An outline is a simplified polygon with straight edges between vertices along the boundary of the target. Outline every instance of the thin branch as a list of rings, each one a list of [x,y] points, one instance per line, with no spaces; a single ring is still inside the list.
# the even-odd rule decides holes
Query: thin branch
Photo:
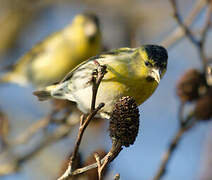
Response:
[[[48,116],[41,119],[33,124],[24,132],[19,136],[10,142],[8,143],[12,146],[14,146],[24,144],[28,142],[35,134],[36,133],[40,130],[48,126],[49,123],[51,118],[52,118],[52,115],[48,115]]]
[[[92,112],[95,108],[96,99],[98,88],[100,84],[101,81],[106,73],[106,68],[105,64],[104,66],[102,66],[97,62],[99,61],[94,61],[94,62],[97,66],[97,68],[95,72],[93,73],[93,77],[92,81],[93,83],[92,90],[93,90],[92,97],[91,110]],[[95,77],[96,76],[98,77]]]
[[[178,119],[180,123],[181,126],[183,123],[184,119],[183,114],[184,116],[184,110],[185,104],[186,103],[182,102],[181,103],[178,110]]]
[[[203,67],[204,65],[204,70],[206,70],[208,59],[205,53],[205,45],[209,29],[211,28],[212,8],[212,4],[211,2],[207,2],[209,3],[208,6],[209,6],[207,11],[205,23],[203,27],[202,33],[201,36],[200,43],[198,48],[200,56],[200,58],[202,59]]]
[[[183,29],[186,35],[193,44],[198,45],[199,43],[199,42],[193,34],[187,25],[185,24],[184,23],[181,18],[179,13],[178,8],[176,1],[177,0],[170,0],[170,2],[172,6],[173,10],[173,14],[180,27]]]
[[[183,136],[185,132],[186,132],[192,128],[196,124],[196,120],[195,122],[194,118],[192,122],[190,122],[191,118],[190,115],[187,119],[188,125],[182,126],[180,127],[178,131],[174,137],[171,141],[169,146],[165,152],[162,158],[161,163],[157,172],[153,180],[160,180],[166,172],[167,167],[169,162],[173,156],[173,154],[178,147]]]
[[[69,116],[71,112],[69,108],[69,110],[64,112],[64,116],[62,118],[58,119],[54,119],[54,116],[60,111],[56,109],[53,109],[47,116],[39,120],[33,124],[27,129],[19,136],[13,140],[8,142],[9,147],[15,146],[19,145],[24,144],[31,140],[36,133],[40,130],[46,128],[50,123],[55,122],[53,123],[57,123],[59,122],[64,123]]]
[[[199,40],[195,37],[193,33],[189,28],[182,20],[179,13],[177,5],[176,0],[170,0],[170,2],[172,6],[174,12],[174,16],[180,27],[184,30],[185,34],[188,38],[195,46],[197,49],[204,68],[204,72],[207,68],[207,65],[208,59],[205,53],[204,48],[206,39],[208,32],[211,27],[211,20],[212,8],[212,4],[210,1],[206,1],[207,5],[208,3],[208,9],[205,24],[202,29],[202,31],[201,36]]]
[[[48,135],[47,136],[42,142],[38,144],[36,148],[34,150],[27,154],[22,157],[18,158],[18,162],[21,163],[25,162],[26,161],[27,161],[32,158],[36,155],[46,147],[57,141],[62,139],[68,135],[71,131],[72,127],[71,129],[72,126],[67,124],[63,124],[61,125],[52,133]]]
[[[94,111],[89,114],[84,122],[83,121],[84,118],[81,119],[81,123],[78,134],[74,149],[73,153],[70,159],[70,161],[68,167],[63,175],[59,178],[58,179],[58,180],[62,180],[67,179],[72,175],[73,167],[73,165],[75,161],[77,153],[78,153],[79,147],[81,143],[82,137],[84,133],[85,130],[90,122],[98,112],[104,105],[104,103],[101,103]]]
[[[22,165],[27,161],[28,161],[34,157],[39,153],[45,148],[55,142],[62,139],[68,135],[71,132],[72,126],[68,124],[62,124],[53,132],[49,134],[47,134],[43,140],[31,151],[24,155],[20,157],[16,157],[14,161],[13,161],[14,163],[3,165],[1,163],[0,170],[0,175],[7,175],[13,173],[19,169],[21,165]],[[7,170],[9,169],[10,171]]]
[[[80,122],[79,132],[78,133],[77,140],[76,140],[73,153],[70,159],[70,161],[68,167],[65,172],[58,180],[68,179],[71,176],[74,169],[73,170],[73,165],[75,161],[76,157],[76,156],[78,153],[79,147],[81,143],[82,138],[85,130],[90,122],[98,112],[104,105],[104,103],[100,103],[96,109],[95,106],[95,105],[98,88],[100,84],[100,83],[107,71],[106,70],[106,66],[102,66],[97,62],[99,61],[94,61],[94,62],[97,66],[97,67],[96,71],[94,71],[92,79],[93,84],[92,88],[93,92],[92,92],[91,111],[90,113],[85,119],[83,115]]]
[[[45,138],[43,138],[33,150],[23,155],[15,155],[13,163],[7,164],[1,164],[0,171],[0,175],[7,175],[15,172],[18,171],[23,163],[31,159],[46,147],[51,144],[63,138],[69,134],[71,130],[72,124],[70,124],[66,121],[69,116],[71,112],[70,110],[65,112],[64,116],[60,119],[61,122],[59,126],[52,132],[45,134]],[[6,154],[11,154],[13,148],[18,145],[21,145],[28,142],[34,135],[36,133],[40,130],[46,128],[50,123],[55,121],[56,120],[52,117],[59,111],[54,109],[48,116],[38,121],[32,125],[22,134],[12,141],[11,142],[7,140],[7,146],[5,150],[1,153],[1,155]]]
[[[197,0],[191,11],[187,17],[188,18],[185,18],[184,24],[188,27],[192,24],[198,15],[199,15],[203,8],[206,4],[206,0]],[[185,36],[185,31],[183,31],[182,27],[177,26],[177,27],[169,36],[165,38],[166,39],[162,41],[161,44],[162,45],[167,48],[171,46],[179,40]]]
[[[75,175],[83,173],[87,171],[98,167],[98,164],[97,163],[93,163],[93,164],[80,168],[77,169],[73,171],[70,175],[71,177],[71,175]],[[102,164],[105,160],[106,159],[106,155],[105,157],[101,159],[100,163]]]
[[[122,149],[122,145],[118,142],[114,141],[112,145],[112,148],[111,149],[105,157],[106,157],[103,163],[101,163],[101,162],[98,157],[98,156],[96,157],[97,161],[98,172],[99,180],[102,180],[102,177],[105,170],[107,166],[112,160],[116,158]]]
[[[7,116],[0,108],[0,152],[7,148],[7,136],[10,130],[9,125],[9,121]]]
[[[74,162],[79,149],[79,147],[81,143],[82,137],[84,133],[85,130],[90,122],[98,112],[104,105],[104,103],[101,103],[95,110],[90,113],[82,124],[79,129],[79,131],[76,143],[75,142],[75,147],[73,153],[71,157],[70,164],[72,166]],[[82,118],[82,122],[83,120],[85,118]]]
[[[104,167],[102,171],[103,173],[103,171],[106,166],[107,165],[115,159],[121,151],[122,149],[121,145],[119,143],[115,142],[114,142],[111,148],[111,149],[105,157],[101,159],[100,164],[103,165],[104,163]],[[96,161],[96,163],[86,166],[82,168],[79,168],[75,170],[71,173],[71,175],[75,175],[83,173],[87,171],[98,167],[98,163]]]
[[[98,169],[98,173],[99,180],[103,179],[102,178],[102,174],[100,170],[99,172],[99,169],[101,169],[101,160],[99,155],[97,154],[99,153],[94,153],[94,156],[96,160]]]
[[[184,104],[182,103],[179,108],[178,118],[180,122],[180,127],[178,131],[172,140],[169,146],[165,152],[158,170],[153,180],[158,180],[162,178],[162,177],[166,172],[166,170],[168,163],[173,155],[173,154],[177,148],[185,132],[186,132],[190,129],[196,124],[196,120],[195,120],[193,111],[187,114],[186,118],[183,117],[184,109]],[[173,8],[174,14],[174,16],[179,25],[184,31],[186,35],[189,39],[195,46],[197,49],[200,56],[201,61],[205,71],[206,69],[207,61],[208,61],[207,57],[204,51],[205,42],[207,38],[208,31],[211,26],[212,2],[207,1],[209,7],[207,12],[206,19],[204,26],[203,25],[201,36],[199,40],[194,36],[192,31],[189,29],[188,25],[183,22],[180,16],[177,6],[176,0],[170,0],[171,3]]]

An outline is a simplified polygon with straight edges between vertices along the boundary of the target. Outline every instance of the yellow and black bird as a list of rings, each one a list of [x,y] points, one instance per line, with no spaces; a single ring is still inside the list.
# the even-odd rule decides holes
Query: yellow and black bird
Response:
[[[88,58],[95,55],[101,51],[101,34],[99,25],[99,21],[96,15],[92,14],[80,14],[75,17],[70,25],[66,27],[62,30],[55,33],[51,35],[36,45],[18,61],[10,72],[8,72],[0,78],[0,82],[4,83],[7,82],[16,83],[20,85],[27,85],[30,83],[37,87],[42,87],[54,83],[58,82],[71,70],[77,65]]]
[[[73,70],[58,84],[49,86],[42,90],[33,93],[41,100],[46,100],[50,98],[65,99],[75,102],[80,110],[85,113],[89,113],[90,111],[92,95],[92,83],[91,81],[93,72],[97,67],[96,63],[107,66],[107,71],[99,87],[96,100],[96,104],[105,103],[105,106],[100,111],[100,115],[107,118],[111,112],[114,105],[118,99],[124,96],[129,96],[133,97],[138,105],[142,104],[145,101],[152,95],[158,86],[161,79],[164,75],[167,69],[168,55],[166,49],[161,46],[155,45],[144,45],[137,48],[120,48],[98,56],[90,58],[90,59],[82,63]]]

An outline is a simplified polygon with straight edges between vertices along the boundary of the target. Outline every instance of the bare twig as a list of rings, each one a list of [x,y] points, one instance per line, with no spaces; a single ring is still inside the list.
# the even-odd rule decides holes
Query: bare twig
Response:
[[[101,168],[101,160],[99,155],[97,154],[99,153],[94,153],[94,156],[96,160],[98,169],[98,174],[99,180],[101,180],[102,176],[102,174],[100,170]]]
[[[114,159],[115,159],[122,149],[122,145],[118,142],[114,141],[112,145],[112,148],[111,149],[105,157],[105,159],[103,163],[102,164],[97,155],[96,156],[97,164],[98,168],[98,172],[99,180],[102,180],[102,176],[105,169],[110,162]]]
[[[111,149],[105,157],[100,160],[100,162],[89,165],[82,168],[77,169],[72,172],[71,175],[75,175],[80,174],[87,171],[98,167],[98,164],[101,164],[101,170],[97,170],[100,171],[101,171],[102,174],[108,164],[116,158],[122,149],[121,144],[117,142],[113,142],[112,148]]]
[[[57,141],[62,139],[68,135],[71,131],[72,127],[71,129],[72,126],[67,124],[63,124],[61,125],[52,133],[48,135],[46,135],[46,138],[40,143],[39,143],[35,149],[29,153],[19,158],[18,157],[18,162],[21,163],[25,162],[26,161],[27,161],[32,158],[36,155],[46,147]]]
[[[180,126],[183,122],[184,120],[184,116],[183,118],[185,104],[186,103],[182,102],[181,103],[178,110],[178,119],[180,123]]]
[[[13,163],[7,164],[1,164],[0,171],[0,175],[5,175],[13,173],[19,169],[23,163],[31,159],[46,147],[51,144],[61,139],[69,134],[71,130],[72,124],[69,124],[66,120],[69,116],[71,111],[67,111],[64,115],[60,120],[61,122],[57,129],[56,129],[52,132],[45,134],[45,139],[44,137],[33,150],[23,155],[15,155]],[[33,124],[22,134],[12,141],[7,141],[7,146],[3,152],[1,153],[2,157],[5,154],[11,154],[12,148],[17,147],[15,146],[21,145],[28,142],[39,130],[44,129],[52,122],[54,122],[55,119],[52,117],[59,111],[54,109],[53,109],[51,113],[49,115]]]
[[[71,157],[70,163],[71,167],[74,162],[76,156],[78,152],[79,148],[82,138],[83,135],[85,130],[90,122],[98,112],[104,105],[104,103],[101,103],[96,109],[89,114],[85,120],[84,119],[83,117],[81,120],[81,125],[79,129],[79,134],[78,132],[77,140],[75,144],[75,147],[73,153]]]
[[[184,25],[185,23],[186,27],[188,27],[192,24],[203,8],[206,4],[206,0],[197,0],[197,1],[193,7],[187,18],[185,18]],[[178,26],[170,35],[165,38],[166,39],[162,41],[161,44],[162,45],[167,48],[171,46],[179,40],[185,36],[185,31],[182,29],[183,28]],[[194,33],[196,33],[195,31]]]
[[[96,65],[97,63],[97,68],[96,72],[94,72],[92,81],[93,83],[92,89],[93,89],[92,97],[91,110],[92,112],[95,108],[96,99],[98,88],[102,79],[103,78],[105,73],[106,73],[106,68],[105,64],[104,66],[102,66],[97,62],[99,61],[95,61]],[[94,76],[97,75],[97,77]]]
[[[171,159],[171,158],[173,155],[173,154],[177,148],[185,132],[186,132],[192,128],[196,123],[196,121],[191,121],[193,122],[188,124],[190,125],[186,126],[181,126],[176,134],[173,139],[172,139],[170,144],[168,148],[165,152],[162,158],[162,160],[158,170],[154,178],[152,179],[155,180],[160,180],[165,173],[166,173],[166,169],[168,164]]]
[[[180,27],[182,27],[182,28],[184,31],[186,35],[192,43],[198,45],[199,43],[199,42],[193,34],[187,25],[185,24],[184,23],[181,18],[179,13],[178,8],[176,1],[177,0],[170,0],[173,10],[173,14]]]
[[[196,120],[195,120],[193,111],[187,114],[186,118],[183,117],[185,104],[181,103],[179,110],[178,118],[180,122],[180,127],[178,131],[172,140],[168,148],[165,152],[158,170],[154,178],[152,179],[157,180],[161,179],[164,174],[165,174],[168,163],[173,155],[174,152],[177,148],[181,139],[182,139],[184,133],[188,131],[190,129],[196,124]],[[177,6],[176,0],[170,0],[171,3],[173,8],[174,14],[174,16],[179,25],[183,30],[188,38],[194,45],[197,49],[200,56],[201,61],[205,70],[206,70],[208,58],[207,57],[204,50],[205,43],[208,31],[211,26],[212,3],[209,1],[204,1],[209,4],[208,5],[208,9],[205,23],[202,29],[201,35],[200,39],[198,39],[194,36],[192,31],[189,29],[188,24],[184,23],[180,16]]]
[[[72,167],[79,149],[80,144],[82,139],[82,137],[86,128],[90,122],[97,113],[104,105],[102,102],[94,111],[89,114],[84,122],[83,121],[84,118],[81,119],[81,123],[78,134],[74,149],[72,156],[71,156],[69,164],[67,170],[65,172],[58,180],[62,180],[66,179],[72,175],[73,175],[72,171],[73,171]]]
[[[60,140],[65,137],[71,132],[71,128],[72,126],[68,124],[62,124],[53,132],[49,134],[47,134],[43,140],[31,151],[26,154],[19,157],[16,157],[12,164],[7,165],[9,164],[2,165],[1,163],[0,170],[0,175],[5,175],[13,173],[19,169],[24,163],[24,162],[28,161],[34,157],[46,147],[59,140]],[[8,170],[9,168],[9,172]]]
[[[87,171],[98,167],[98,164],[97,163],[93,163],[93,164],[80,168],[77,169],[73,171],[70,175],[71,177],[71,175],[75,175],[83,173]],[[101,162],[101,164],[105,161],[106,157],[105,155],[104,159],[103,157],[100,162]]]
[[[33,136],[36,133],[40,130],[46,127],[49,123],[51,118],[52,118],[52,114],[49,115],[41,119],[30,126],[26,131],[16,138],[10,142],[8,143],[12,146],[24,144],[28,142]]]
[[[47,116],[39,120],[33,124],[27,129],[19,136],[13,140],[12,141],[8,141],[8,145],[11,146],[15,146],[27,143],[39,130],[44,129],[51,123],[58,122],[64,123],[64,122],[69,116],[71,112],[70,109],[68,111],[64,112],[64,116],[60,119],[58,120],[54,119],[54,116],[60,111],[56,109],[53,109]]]
[[[204,50],[205,43],[208,32],[211,27],[211,20],[212,8],[212,4],[210,1],[206,1],[208,4],[208,9],[205,23],[202,29],[202,31],[200,39],[197,39],[194,35],[193,33],[189,28],[182,20],[179,13],[177,6],[176,0],[170,0],[171,4],[173,8],[174,14],[174,16],[180,27],[184,30],[186,37],[194,44],[197,49],[200,56],[200,58],[202,62],[204,70],[205,71],[207,67],[208,58],[207,57]]]
[[[0,110],[0,152],[7,147],[7,136],[9,132],[10,128],[9,127],[9,121],[7,116],[4,112]]]
[[[15,146],[27,143],[38,131],[47,127],[50,123],[51,122],[54,120],[53,117],[54,116],[56,112],[54,111],[53,110],[50,114],[43,118],[39,120],[33,124],[27,129],[26,129],[24,133],[23,133],[19,136],[13,140],[8,142],[9,144],[9,146]],[[68,116],[68,114],[66,114],[64,118],[67,118]]]
[[[78,133],[77,139],[75,144],[73,153],[70,159],[70,161],[67,169],[65,172],[58,180],[61,180],[66,179],[71,176],[74,169],[73,168],[73,164],[76,158],[77,152],[78,154],[79,147],[81,143],[82,137],[84,133],[85,130],[90,122],[98,112],[104,105],[104,103],[100,103],[96,109],[95,106],[95,105],[98,88],[102,79],[104,76],[106,72],[106,66],[102,66],[96,61],[94,62],[98,65],[97,66],[96,72],[94,72],[92,81],[93,83],[93,88],[91,107],[91,112],[85,119],[83,115],[80,122],[79,132]]]
[[[200,58],[202,59],[203,67],[204,65],[204,70],[206,70],[207,66],[208,59],[205,53],[205,47],[206,39],[208,32],[211,27],[211,20],[212,16],[211,18],[212,12],[212,3],[208,1],[209,5],[208,3],[208,8],[206,16],[205,24],[204,24],[202,32],[200,41],[198,49],[200,56]]]

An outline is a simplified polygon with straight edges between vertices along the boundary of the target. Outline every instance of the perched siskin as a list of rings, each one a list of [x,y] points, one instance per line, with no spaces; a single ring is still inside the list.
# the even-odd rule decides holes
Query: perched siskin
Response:
[[[58,82],[71,70],[77,65],[90,57],[95,55],[99,53],[101,49],[101,35],[99,27],[99,23],[98,19],[95,15],[91,14],[81,14],[76,16],[73,20],[72,24],[68,26],[62,30],[53,34],[48,37],[43,41],[39,43],[34,47],[20,59],[14,67],[12,71],[4,75],[0,80],[0,82],[8,82],[17,83],[21,85],[25,85],[31,83],[37,87],[41,87],[52,84]]]
[[[137,106],[141,104],[151,96],[156,89],[161,79],[164,75],[166,71],[168,55],[166,49],[157,45],[146,45],[136,48],[122,48],[114,50],[110,52],[93,57],[79,65],[73,70],[58,84],[47,87],[45,90],[33,92],[41,100],[45,100],[52,97],[60,99],[67,99],[76,102],[79,108],[82,112],[87,113],[90,111],[92,94],[92,75],[97,66],[97,62],[101,65],[106,65],[107,71],[99,87],[96,100],[97,104],[104,102],[105,106],[100,111],[100,116],[108,118],[116,101],[123,96],[130,96],[136,100]]]

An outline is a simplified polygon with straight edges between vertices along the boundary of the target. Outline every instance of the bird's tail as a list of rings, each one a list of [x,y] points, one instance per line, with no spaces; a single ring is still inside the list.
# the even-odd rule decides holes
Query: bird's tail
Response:
[[[12,72],[7,72],[7,73],[0,77],[0,82],[1,84],[8,83],[14,83],[24,86],[26,85],[28,81],[27,81],[26,77]]]
[[[12,77],[10,73],[6,73],[6,74],[0,77],[0,83],[6,83],[11,82],[11,79]]]
[[[43,101],[47,100],[51,98],[51,92],[46,90],[39,90],[41,91],[36,91],[32,93],[36,96],[37,96],[39,101]]]
[[[52,86],[47,86],[45,89],[36,91],[33,92],[34,95],[37,96],[39,101],[44,101],[49,99],[52,98],[51,92],[53,88],[54,89],[56,85],[50,85]]]

